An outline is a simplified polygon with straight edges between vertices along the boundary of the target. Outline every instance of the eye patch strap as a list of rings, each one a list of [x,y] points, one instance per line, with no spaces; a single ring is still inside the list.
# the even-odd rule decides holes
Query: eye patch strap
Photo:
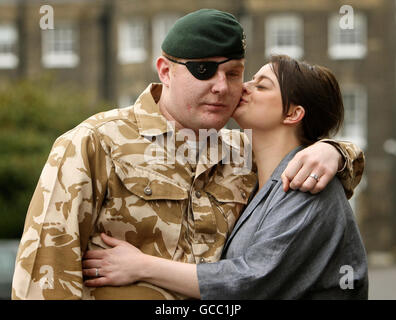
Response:
[[[230,58],[220,62],[210,61],[188,61],[185,63],[175,60],[166,56],[167,59],[175,63],[181,64],[186,66],[192,75],[196,78],[200,80],[205,80],[209,79],[215,74],[218,67],[218,65],[222,64],[231,60],[233,60]]]

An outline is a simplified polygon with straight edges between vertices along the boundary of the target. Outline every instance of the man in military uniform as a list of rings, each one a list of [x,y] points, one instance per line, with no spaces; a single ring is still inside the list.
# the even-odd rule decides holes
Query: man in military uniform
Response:
[[[29,207],[15,267],[12,295],[13,299],[176,299],[184,297],[167,290],[142,282],[120,287],[86,288],[83,283],[82,270],[82,257],[86,250],[107,248],[100,236],[101,232],[129,242],[147,254],[190,263],[213,262],[219,259],[226,239],[247,202],[257,180],[254,171],[235,173],[240,164],[225,161],[223,150],[239,147],[238,152],[243,153],[248,142],[245,135],[238,133],[238,143],[224,127],[239,101],[242,90],[245,48],[242,28],[232,15],[215,10],[199,10],[178,20],[162,44],[164,53],[157,61],[157,70],[162,84],[150,84],[132,107],[113,110],[95,115],[61,136],[56,140],[45,165]],[[353,145],[328,141],[310,147],[294,159],[284,177],[295,187],[318,192],[335,174],[340,163],[346,162],[340,173],[346,192],[350,195],[360,179],[364,163],[362,153]],[[183,129],[189,129],[198,134],[199,129],[220,129],[216,137],[216,152],[198,153],[198,162],[159,161],[147,151],[155,143],[162,146],[165,156],[184,145],[184,139],[176,139]],[[320,176],[319,182],[307,176],[313,171]],[[204,141],[199,149],[208,151],[210,145]],[[175,141],[173,146],[157,141]],[[333,145],[343,154],[344,162]]]

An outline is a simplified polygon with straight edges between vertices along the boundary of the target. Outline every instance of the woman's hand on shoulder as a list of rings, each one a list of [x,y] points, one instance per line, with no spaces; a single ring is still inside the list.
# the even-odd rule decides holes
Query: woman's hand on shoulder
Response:
[[[342,156],[336,148],[330,144],[325,142],[316,142],[316,143],[298,152],[290,162],[284,171],[281,177],[283,184],[283,188],[285,192],[290,188],[294,190],[299,190],[303,192],[309,191],[310,193],[315,194],[323,190],[334,177],[336,174],[342,160]]]

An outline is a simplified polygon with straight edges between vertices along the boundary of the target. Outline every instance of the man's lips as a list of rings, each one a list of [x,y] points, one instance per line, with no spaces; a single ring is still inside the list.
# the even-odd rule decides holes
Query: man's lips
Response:
[[[204,104],[206,104],[206,105],[218,107],[224,107],[226,106],[222,103],[213,103],[209,102]]]
[[[204,103],[205,107],[209,110],[215,111],[216,110],[222,110],[228,107],[225,104],[221,103],[214,102],[216,103],[208,102],[206,102],[208,103]]]

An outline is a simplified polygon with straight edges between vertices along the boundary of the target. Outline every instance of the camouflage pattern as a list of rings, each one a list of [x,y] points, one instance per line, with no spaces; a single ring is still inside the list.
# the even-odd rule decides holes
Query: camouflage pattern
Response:
[[[347,197],[349,199],[353,196],[353,192],[356,187],[360,182],[363,175],[365,162],[365,157],[363,151],[358,147],[352,143],[345,141],[336,141],[329,139],[323,139],[322,142],[326,142],[331,144],[336,147],[343,156],[345,163],[343,167],[337,174],[341,181],[343,185],[344,190]]]
[[[229,130],[221,130],[218,136],[218,162],[203,163],[200,158],[197,165],[180,163],[166,164],[149,161],[144,155],[153,140],[176,132],[161,114],[157,103],[161,93],[161,86],[153,83],[145,90],[132,107],[113,110],[95,115],[61,136],[56,140],[44,167],[28,210],[23,234],[18,251],[13,282],[12,299],[184,299],[179,294],[142,282],[122,287],[87,288],[83,284],[81,259],[86,250],[108,248],[100,239],[101,232],[129,242],[147,254],[190,263],[213,262],[219,260],[226,238],[231,231],[257,181],[256,174],[251,171],[236,175],[234,169],[238,167],[236,163],[222,164],[222,145],[233,145]],[[354,187],[354,173],[362,162],[355,166],[353,154],[343,151],[349,159],[344,171],[344,186]],[[240,146],[247,144],[245,135],[239,133]]]

